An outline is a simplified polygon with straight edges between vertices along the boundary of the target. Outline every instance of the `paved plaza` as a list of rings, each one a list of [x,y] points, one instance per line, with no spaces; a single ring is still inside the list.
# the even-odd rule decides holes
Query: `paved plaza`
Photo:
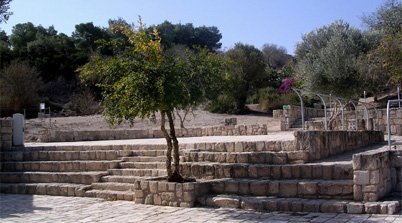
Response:
[[[102,199],[94,198],[49,196],[37,195],[0,194],[0,222],[28,222],[32,223],[69,222],[112,222],[116,223],[123,222],[167,222],[171,223],[178,222],[264,222],[280,223],[293,222],[328,222],[339,223],[343,222],[356,223],[383,222],[402,223],[402,211],[395,215],[356,215],[329,213],[308,213],[304,212],[296,213],[285,213],[281,212],[265,213],[244,210],[203,208],[186,208],[159,206],[140,205],[129,201],[106,201]]]

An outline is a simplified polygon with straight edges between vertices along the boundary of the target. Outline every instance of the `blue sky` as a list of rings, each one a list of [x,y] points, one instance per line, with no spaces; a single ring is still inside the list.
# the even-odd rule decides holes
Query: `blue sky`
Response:
[[[70,35],[75,29],[76,24],[92,22],[97,26],[106,27],[108,19],[116,19],[120,17],[127,21],[136,23],[139,14],[147,25],[159,24],[166,20],[174,24],[181,23],[192,23],[195,27],[204,25],[209,26],[217,26],[223,36],[221,40],[223,50],[228,49],[238,42],[249,44],[261,49],[264,43],[273,43],[286,48],[289,54],[293,54],[295,44],[301,40],[301,36],[319,27],[330,24],[336,20],[341,19],[355,27],[363,29],[360,17],[364,13],[374,12],[384,1],[378,0],[191,0],[105,0],[13,0],[10,5],[10,11],[14,13],[6,24],[1,24],[1,29],[10,35],[14,25],[20,23],[31,22],[35,25],[41,25],[45,27],[53,25],[57,31]]]

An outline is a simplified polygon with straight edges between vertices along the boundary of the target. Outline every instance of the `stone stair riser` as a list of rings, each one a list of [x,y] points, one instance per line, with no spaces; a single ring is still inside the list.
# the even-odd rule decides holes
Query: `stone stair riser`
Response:
[[[44,161],[40,161],[36,162],[5,162],[0,164],[1,168],[0,169],[3,171],[11,172],[16,171],[32,171],[53,172],[69,172],[92,171],[105,171],[109,169],[117,168],[120,162],[121,161],[62,161],[58,162]]]
[[[181,145],[183,150],[195,150],[205,152],[256,152],[271,151],[275,152],[284,151],[297,151],[295,146],[294,141],[258,141],[256,142],[239,142],[205,143],[185,144]]]
[[[297,181],[293,180],[289,181],[264,181],[260,180],[256,181],[228,180],[226,181],[217,181],[210,183],[210,187],[211,193],[220,194],[250,195],[255,196],[274,196],[288,198],[314,198],[337,199],[344,199],[353,200],[353,181],[350,180],[346,181]]]
[[[1,156],[1,161],[61,161],[82,160],[116,160],[120,154],[116,151],[29,151],[25,152],[19,151],[21,152],[2,152],[0,158]]]
[[[133,192],[135,191],[134,184],[126,183],[92,183],[91,185],[91,189],[98,190],[103,190],[120,191],[129,191]]]
[[[143,176],[149,177],[166,176],[167,174],[166,170],[156,169],[109,169],[109,174],[113,175],[128,176],[136,176],[145,177]]]
[[[145,156],[138,156],[136,157],[122,157],[122,161],[127,162],[165,162],[167,158],[165,157],[167,156],[153,156],[149,157]]]
[[[166,167],[166,163],[162,162],[124,162],[119,164],[119,167],[123,169],[126,168],[144,169],[163,169]]]
[[[262,197],[219,196],[206,196],[198,198],[198,203],[202,206],[230,208],[238,208],[252,210],[272,212],[273,211],[298,212],[312,212],[335,213],[360,214],[396,214],[400,209],[400,202],[396,201],[382,202],[371,202],[365,203],[349,201],[333,200],[327,200],[323,199],[319,200],[313,200],[293,198]]]
[[[98,190],[88,190],[90,191],[86,191],[84,195],[86,197],[91,197],[102,198],[106,200],[119,200],[134,201],[135,199],[135,194],[134,192],[116,191]]]
[[[88,172],[61,173],[39,172],[25,172],[23,173],[19,172],[15,173],[11,172],[2,172],[0,174],[1,182],[4,183],[17,183],[15,182],[22,183],[62,183],[85,184],[90,184],[94,182],[99,182],[102,176],[107,174],[107,172],[92,173]]]
[[[111,175],[107,175],[109,176],[104,176],[101,178],[101,182],[107,182],[124,183],[133,183],[141,177],[137,176],[127,176]]]
[[[353,179],[353,167],[350,165],[305,165],[271,165],[249,164],[240,164],[200,163],[181,163],[181,171],[184,176],[198,178],[210,178],[214,179],[225,178],[251,178],[274,179],[317,179],[332,180]]]
[[[186,162],[207,162],[230,163],[240,163],[263,164],[274,164],[278,165],[291,164],[302,164],[308,162],[308,152],[296,151],[290,152],[277,153],[269,152],[253,152],[255,153],[247,152],[240,153],[214,152],[190,152],[184,154]]]
[[[25,194],[47,195],[58,196],[75,196],[80,197],[84,196],[85,191],[90,189],[89,185],[85,186],[65,185],[56,184],[52,183],[46,184],[38,184],[30,183],[26,184],[20,183],[18,184],[1,184],[0,187],[1,193]]]

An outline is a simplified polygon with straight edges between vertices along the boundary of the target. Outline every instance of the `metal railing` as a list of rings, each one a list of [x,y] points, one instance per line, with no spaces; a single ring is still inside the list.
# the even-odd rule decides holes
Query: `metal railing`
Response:
[[[388,149],[391,150],[391,136],[390,119],[390,103],[397,102],[399,102],[399,105],[402,101],[402,100],[398,99],[399,100],[388,100],[387,107],[387,124],[388,140]],[[400,110],[400,107],[399,108]]]
[[[328,95],[315,92],[303,89],[295,88],[290,88],[298,95],[301,102],[301,109],[302,125],[302,129],[305,130],[305,125],[304,121],[305,121],[303,105],[303,99],[301,93],[304,92],[308,93],[313,94],[319,97],[323,103],[324,107],[324,120],[325,130],[328,130],[327,109],[326,103],[323,97],[324,96],[325,97],[334,98],[339,103],[341,107],[342,121],[342,129],[345,130],[344,113],[344,106],[342,102],[342,101],[346,101],[346,105],[350,103],[354,106],[355,110],[355,122],[356,130],[358,130],[358,109],[355,103],[355,102],[360,103],[364,106],[365,113],[366,117],[366,128],[369,129],[369,111],[367,107],[367,105],[372,106],[374,109],[376,113],[376,122],[375,126],[377,129],[379,122],[379,118],[377,109],[374,106],[367,103],[354,100],[340,97],[333,96],[332,94]]]

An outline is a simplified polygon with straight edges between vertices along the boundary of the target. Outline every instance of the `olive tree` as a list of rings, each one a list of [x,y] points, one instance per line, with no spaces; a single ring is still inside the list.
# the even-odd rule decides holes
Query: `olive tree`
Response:
[[[302,41],[297,44],[295,53],[298,63],[296,68],[298,75],[298,79],[302,81],[305,88],[322,93],[332,93],[336,95],[347,97],[353,97],[358,95],[362,89],[362,79],[359,71],[359,67],[357,62],[360,54],[368,52],[370,47],[363,41],[368,33],[363,33],[358,29],[352,27],[347,23],[340,20],[311,32],[302,36]]]
[[[174,109],[198,104],[209,98],[217,97],[225,77],[224,72],[225,63],[221,58],[205,49],[198,48],[197,52],[189,52],[184,59],[162,52],[161,40],[155,27],[152,33],[147,33],[140,19],[138,29],[133,29],[125,24],[112,24],[111,29],[124,33],[128,38],[129,45],[124,47],[123,51],[112,57],[95,57],[88,63],[79,69],[84,82],[96,80],[97,84],[103,91],[103,98],[102,103],[105,107],[103,114],[111,125],[118,124],[124,120],[128,120],[133,124],[135,118],[145,119],[150,118],[154,120],[157,113],[161,114],[161,129],[167,144],[167,158],[166,165],[169,181],[181,182],[184,178],[180,175],[179,156],[179,143],[175,133],[174,118]],[[117,41],[108,42],[103,40],[102,44],[120,48],[115,44],[125,44]],[[171,167],[173,151],[174,168]],[[164,126],[167,118],[169,129]]]

